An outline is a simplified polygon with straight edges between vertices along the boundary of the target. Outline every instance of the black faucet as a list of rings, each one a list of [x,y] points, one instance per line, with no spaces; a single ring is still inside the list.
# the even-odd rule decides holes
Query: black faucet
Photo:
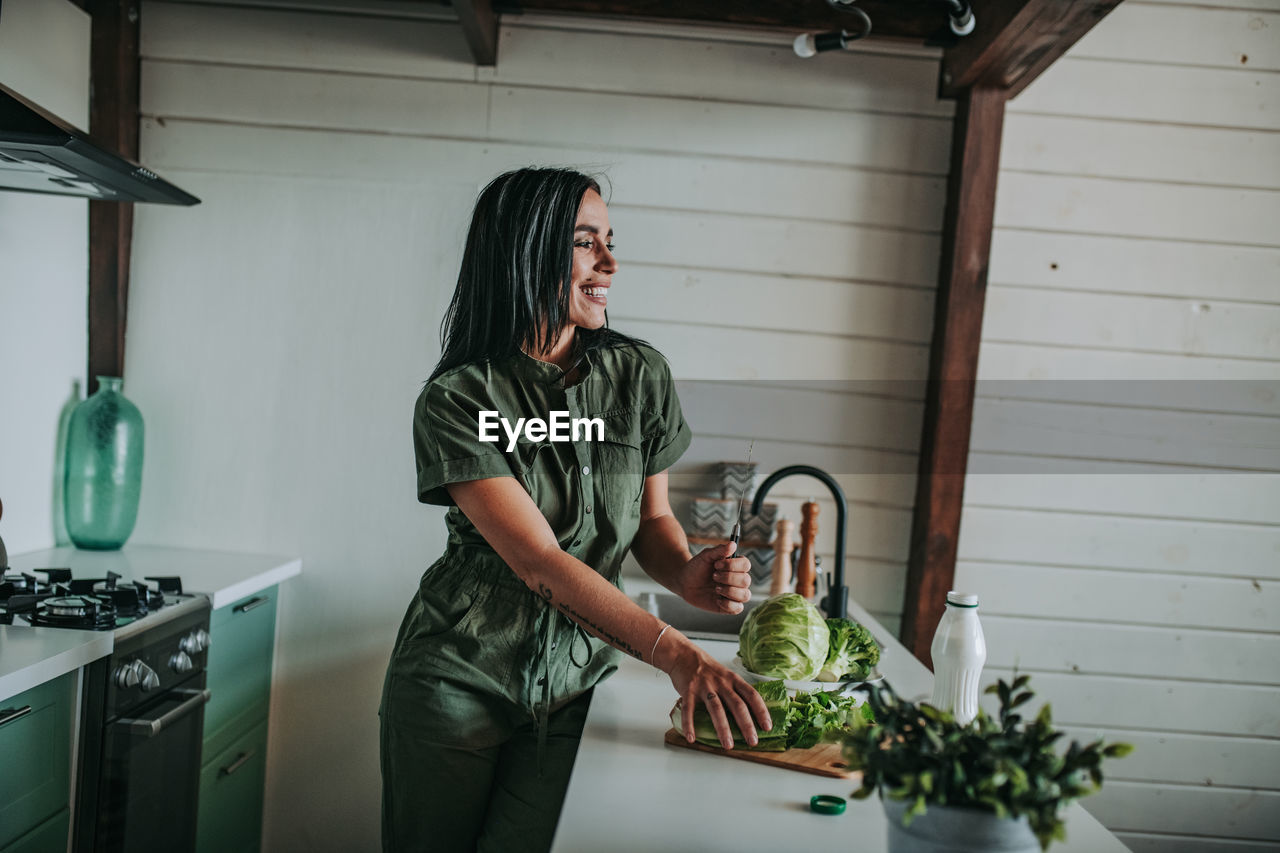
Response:
[[[837,522],[834,567],[827,580],[827,597],[820,602],[819,607],[826,612],[828,617],[841,618],[846,616],[846,605],[847,589],[844,582],[845,546],[847,519],[847,501],[843,490],[834,478],[820,469],[807,465],[792,465],[781,468],[769,475],[757,490],[752,502],[751,511],[753,515],[759,515],[766,493],[780,480],[788,476],[799,474],[809,475],[823,482],[831,492],[836,504]]]

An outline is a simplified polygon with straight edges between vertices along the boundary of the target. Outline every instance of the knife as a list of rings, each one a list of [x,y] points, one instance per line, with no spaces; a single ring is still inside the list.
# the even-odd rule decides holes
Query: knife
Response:
[[[741,536],[741,525],[740,520],[745,500],[745,482],[740,490],[740,499],[735,518],[735,521],[729,541],[735,545],[734,553],[737,553],[737,545],[739,544]],[[754,438],[750,443],[747,463],[750,464],[753,452],[754,442]]]

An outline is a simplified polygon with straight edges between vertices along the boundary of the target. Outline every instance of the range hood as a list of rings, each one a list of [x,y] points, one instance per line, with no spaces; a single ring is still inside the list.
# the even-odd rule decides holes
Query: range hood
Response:
[[[83,133],[0,84],[0,189],[75,196],[118,202],[150,202],[184,205],[196,205],[200,200],[164,180],[146,168],[95,144]]]

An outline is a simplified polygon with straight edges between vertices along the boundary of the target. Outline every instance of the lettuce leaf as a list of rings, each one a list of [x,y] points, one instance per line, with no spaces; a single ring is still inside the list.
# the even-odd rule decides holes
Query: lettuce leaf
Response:
[[[846,618],[829,618],[825,620],[829,630],[829,642],[827,658],[816,679],[820,681],[861,681],[866,679],[880,659],[881,649],[867,628],[854,620]]]

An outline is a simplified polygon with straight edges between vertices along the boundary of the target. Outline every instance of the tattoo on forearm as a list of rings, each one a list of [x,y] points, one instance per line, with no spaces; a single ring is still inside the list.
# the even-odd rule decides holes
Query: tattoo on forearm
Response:
[[[558,609],[583,626],[588,628],[611,645],[639,660],[644,660],[641,652],[633,647],[624,639],[615,635],[578,612],[564,602],[560,602],[556,605]],[[547,590],[545,597],[549,602],[551,599],[550,590]]]
[[[572,619],[590,630],[614,647],[638,659],[643,660],[642,654],[625,640],[592,621],[562,601],[555,606]],[[537,594],[547,602],[553,602],[553,591],[541,580],[538,584]]]

